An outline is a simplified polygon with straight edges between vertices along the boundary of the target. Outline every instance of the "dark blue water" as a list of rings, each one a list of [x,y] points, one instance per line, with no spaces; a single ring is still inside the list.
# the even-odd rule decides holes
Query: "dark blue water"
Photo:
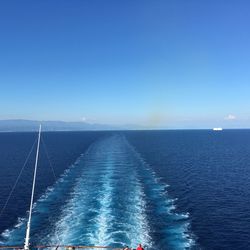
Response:
[[[140,241],[149,249],[250,249],[250,130],[231,130],[219,132],[196,131],[78,132],[43,133],[43,138],[55,173],[55,177],[47,158],[45,150],[42,146],[37,182],[36,201],[33,214],[31,238],[33,244],[41,243],[52,244],[77,244],[121,246],[125,244],[135,247]],[[34,157],[33,153],[3,214],[0,218],[1,244],[23,244],[31,184]],[[4,205],[8,194],[36,137],[35,133],[0,133],[0,208]]]

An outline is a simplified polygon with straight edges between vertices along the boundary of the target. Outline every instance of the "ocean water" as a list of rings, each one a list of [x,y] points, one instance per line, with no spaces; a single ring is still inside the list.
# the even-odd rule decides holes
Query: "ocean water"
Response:
[[[101,132],[46,132],[42,134],[41,153],[38,168],[38,175],[32,224],[31,239],[32,244],[53,244],[99,245],[119,247],[126,245],[134,247],[140,242],[148,249],[250,249],[250,130],[227,130],[220,132],[201,130],[178,131],[133,131]],[[0,217],[0,245],[14,245],[23,244],[31,186],[35,153],[33,152],[7,205]],[[3,206],[14,183],[36,138],[36,133],[0,133],[0,210]]]

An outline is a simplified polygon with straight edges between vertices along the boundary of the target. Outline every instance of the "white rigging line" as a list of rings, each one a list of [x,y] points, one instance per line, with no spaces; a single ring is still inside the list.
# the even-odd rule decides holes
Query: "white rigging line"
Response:
[[[42,136],[41,137],[41,141],[46,155],[49,162],[49,164],[51,168],[55,181],[57,180],[53,166],[49,156],[47,148],[44,140]],[[58,231],[55,231],[55,235],[57,239],[58,243],[58,245],[60,241],[59,236],[57,232]],[[56,249],[58,248],[57,246]]]
[[[0,218],[1,217],[5,210],[12,195],[17,185],[17,183],[18,183],[24,169],[29,159],[35,145],[36,141],[37,140],[35,140],[32,146],[30,151],[27,156],[25,161],[20,171],[12,188],[4,205],[1,210],[0,214]]]
[[[50,159],[46,145],[42,136],[41,137],[41,141],[46,155],[50,166],[54,177],[55,181],[57,180],[53,166]]]

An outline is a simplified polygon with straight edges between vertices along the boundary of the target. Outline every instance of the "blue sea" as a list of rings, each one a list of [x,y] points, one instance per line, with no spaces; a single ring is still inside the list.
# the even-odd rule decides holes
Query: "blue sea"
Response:
[[[204,130],[173,130],[171,131],[125,131],[93,132],[43,132],[42,138],[32,222],[31,237],[31,244],[98,245],[120,247],[128,245],[134,248],[141,242],[147,250],[202,249],[240,249],[245,250],[250,249],[250,130],[226,130],[219,132]],[[37,133],[0,133],[0,211],[0,245],[23,245],[32,181],[35,152],[34,148],[20,176],[19,181],[6,206],[4,206],[13,186],[37,137]]]

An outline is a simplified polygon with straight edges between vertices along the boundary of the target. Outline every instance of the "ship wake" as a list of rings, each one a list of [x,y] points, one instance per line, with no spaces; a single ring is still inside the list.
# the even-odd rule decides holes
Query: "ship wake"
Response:
[[[119,247],[126,245],[134,247],[140,242],[149,249],[191,249],[196,245],[189,228],[189,215],[177,213],[175,207],[175,201],[169,197],[166,183],[162,183],[153,170],[123,135],[117,134],[105,137],[93,143],[90,147],[61,177],[35,204],[32,226],[31,237],[34,243],[69,245],[95,245]],[[2,235],[5,244],[22,244],[25,227],[25,219],[20,219],[19,223],[12,229],[6,230]]]

